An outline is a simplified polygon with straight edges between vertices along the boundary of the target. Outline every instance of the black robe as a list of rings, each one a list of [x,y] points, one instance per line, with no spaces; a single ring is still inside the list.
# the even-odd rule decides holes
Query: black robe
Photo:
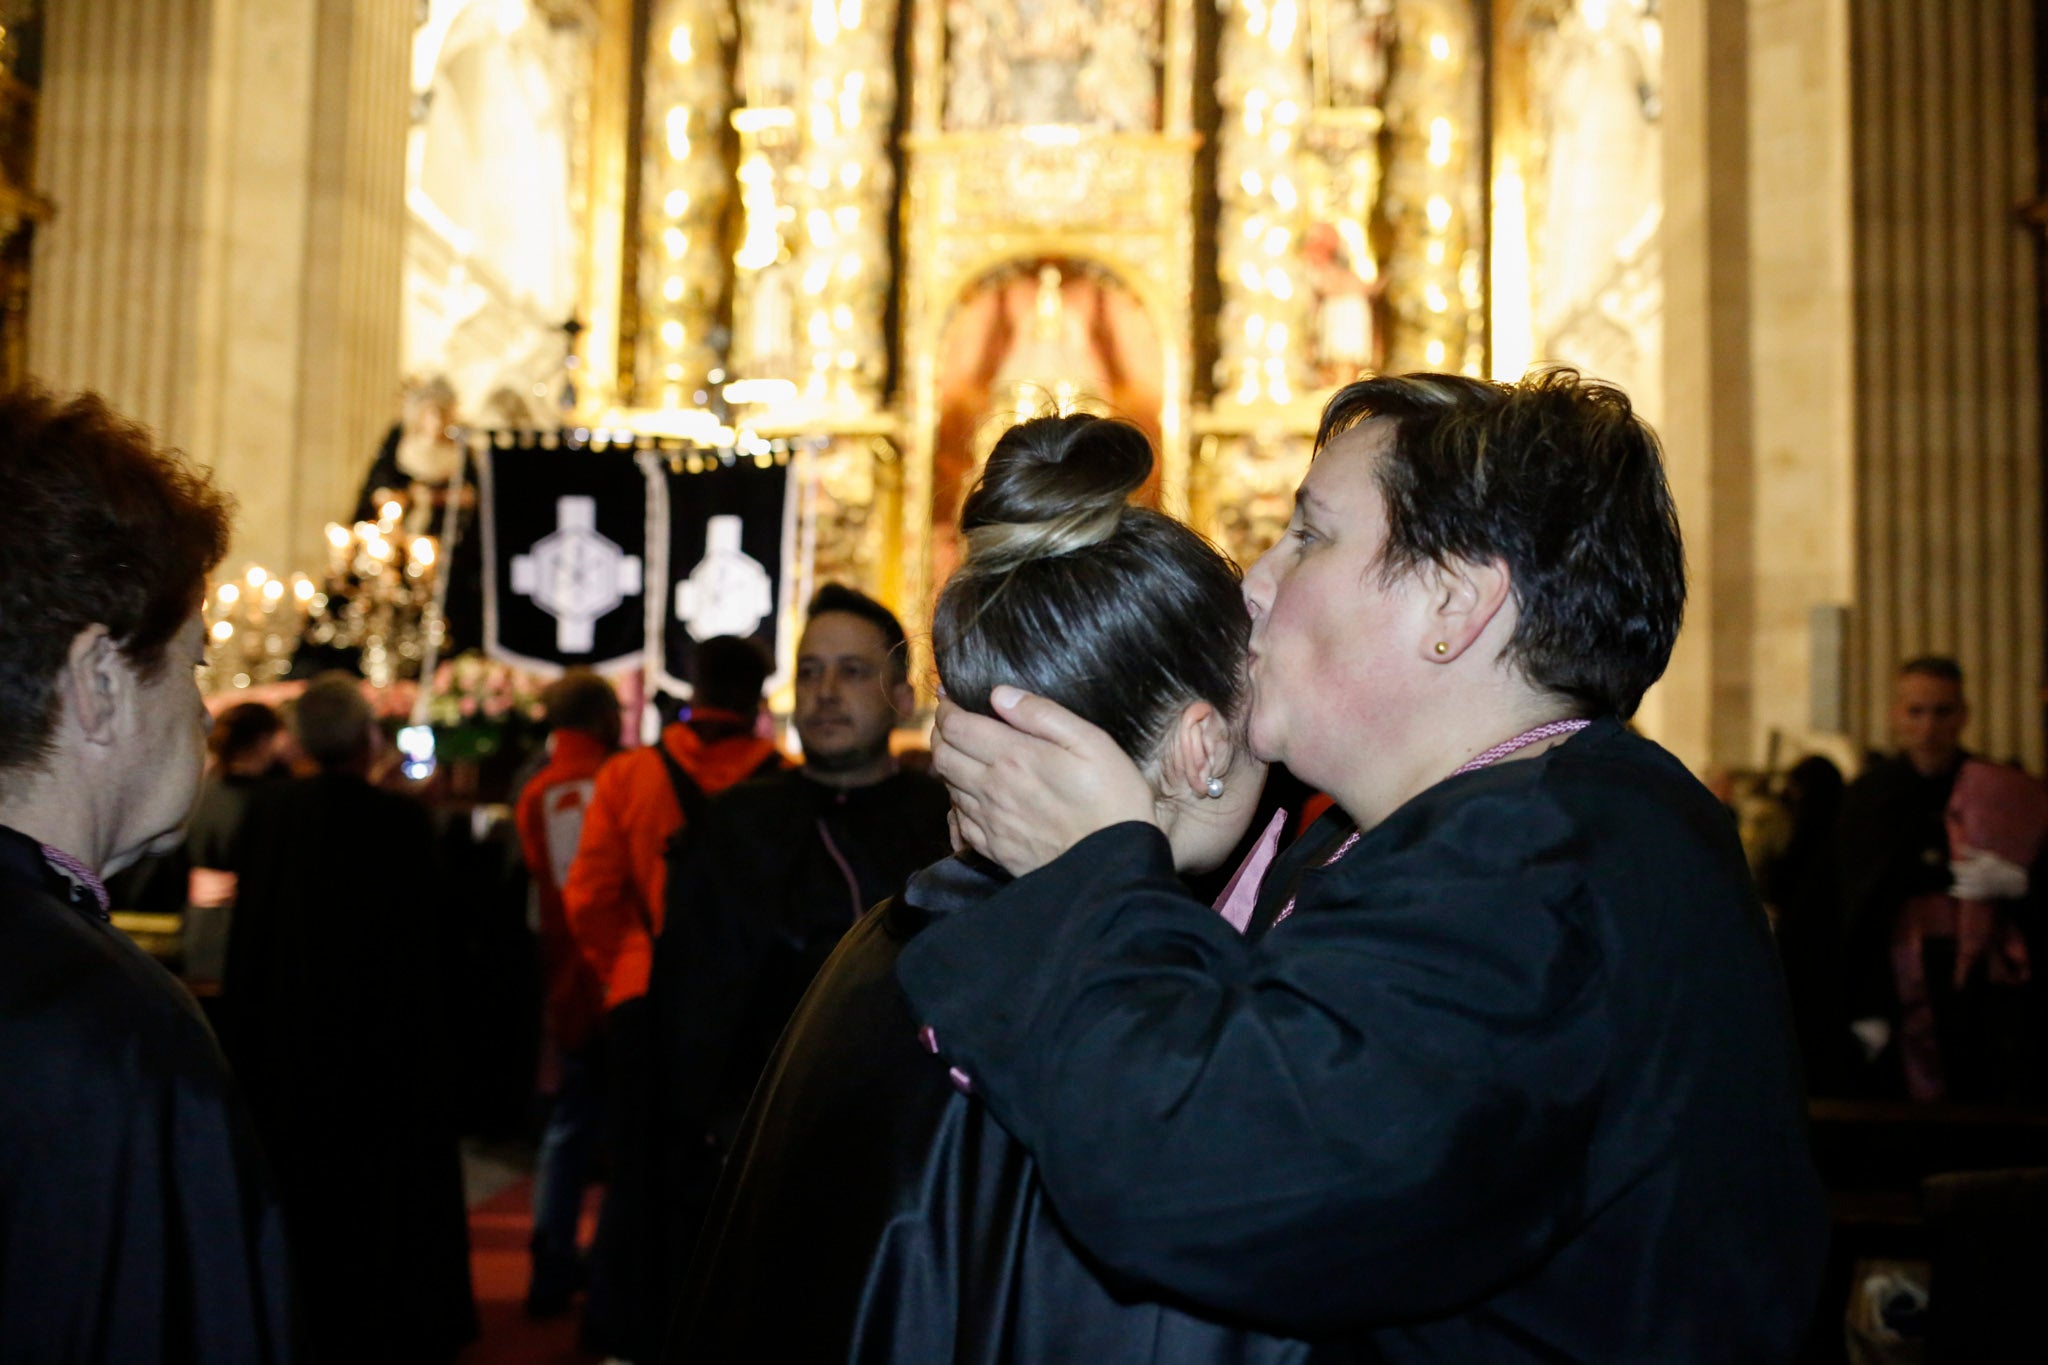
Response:
[[[648,997],[656,1039],[656,1142],[662,1207],[650,1300],[675,1282],[685,1267],[732,1139],[762,1070],[803,994],[839,940],[868,908],[900,892],[913,873],[950,853],[947,792],[934,777],[905,769],[867,786],[837,789],[788,768],[738,785],[714,796],[685,832],[687,842],[668,879],[664,928],[656,949]],[[643,1356],[657,1347],[666,1321],[657,1308]]]
[[[1248,941],[1186,899],[1156,828],[1130,823],[1099,832],[980,907],[935,926],[905,950],[897,971],[918,1020],[1038,1162],[1049,1198],[1082,1247],[1133,1280],[1291,1332],[1362,1330],[1385,1361],[1678,1361],[1753,1364],[1791,1359],[1812,1315],[1827,1238],[1826,1210],[1807,1146],[1798,1070],[1774,949],[1729,816],[1669,754],[1606,720],[1542,755],[1447,779],[1392,813],[1334,865],[1320,866],[1350,829],[1333,811],[1268,872]]]
[[[48,869],[34,841],[0,828],[0,1361],[25,1363],[278,1362],[292,1359],[286,1237],[255,1142],[213,1037],[187,994],[163,970],[101,917],[96,906]]]
[[[953,1088],[942,1065],[923,1047],[893,974],[898,954],[928,924],[986,899],[1001,883],[1000,875],[965,859],[949,859],[916,876],[903,895],[875,909],[848,934],[802,1002],[754,1098],[685,1285],[667,1359],[704,1365],[745,1360],[977,1365],[1148,1365],[1273,1365],[1355,1359],[1341,1344],[1319,1347],[1226,1326],[1127,1292],[1092,1270],[1053,1217],[1031,1158],[977,1102]]]
[[[226,1042],[277,1174],[297,1268],[309,1355],[319,1361],[445,1361],[476,1332],[459,1157],[451,1110],[454,1082],[446,1007],[454,982],[452,930],[426,810],[415,801],[347,776],[327,775],[270,785],[253,792],[234,859],[239,877],[224,986]]]

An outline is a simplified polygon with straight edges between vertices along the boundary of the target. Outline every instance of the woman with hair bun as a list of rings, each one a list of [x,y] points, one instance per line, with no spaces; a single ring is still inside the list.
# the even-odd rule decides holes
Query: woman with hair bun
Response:
[[[1244,577],[1252,624],[1248,745],[1337,802],[1268,871],[1245,936],[1206,920],[1174,885],[1148,782],[1118,741],[1020,671],[981,708],[941,705],[934,753],[964,839],[1018,879],[905,948],[898,974],[918,1021],[1035,1160],[1046,1194],[1081,1248],[1131,1285],[1298,1333],[1355,1332],[1377,1361],[1771,1362],[1793,1359],[1809,1329],[1827,1242],[1827,1215],[1807,1148],[1800,1081],[1774,949],[1731,820],[1677,760],[1623,724],[1669,660],[1685,601],[1684,553],[1656,439],[1618,389],[1552,370],[1506,385],[1451,375],[1380,376],[1344,387],[1329,402],[1289,529]]]
[[[672,1361],[1052,1362],[1318,1362],[1350,1359],[1344,1348],[1262,1335],[1132,1295],[1091,1268],[1053,1217],[1028,1154],[932,1055],[894,980],[897,955],[924,930],[993,896],[1008,878],[981,858],[963,854],[929,868],[853,928],[811,986],[762,1078],[697,1247],[670,1347]],[[1070,415],[1029,420],[1003,435],[962,512],[967,557],[938,600],[932,636],[941,682],[955,705],[984,711],[996,683],[1020,679],[1100,727],[1143,776],[1174,873],[1209,870],[1231,853],[1256,807],[1265,771],[1239,740],[1248,627],[1234,565],[1179,522],[1127,502],[1152,467],[1142,434],[1116,420]]]

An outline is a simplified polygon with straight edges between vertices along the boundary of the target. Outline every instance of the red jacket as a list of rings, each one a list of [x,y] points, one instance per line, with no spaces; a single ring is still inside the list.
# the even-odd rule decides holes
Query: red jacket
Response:
[[[652,958],[653,934],[659,934],[664,912],[665,874],[664,851],[669,837],[683,825],[683,815],[661,757],[650,748],[619,753],[599,770],[580,842],[564,888],[564,905],[571,934],[604,986],[604,1006],[610,1009],[646,993]],[[709,796],[753,774],[775,751],[772,742],[747,733],[707,744],[684,723],[665,728],[660,741]],[[742,720],[746,718],[700,709],[695,718]]]
[[[537,893],[546,1021],[557,1044],[567,1052],[579,1049],[593,1036],[604,1012],[604,986],[571,937],[563,905],[563,886],[577,848],[599,770],[611,751],[590,735],[571,730],[557,730],[548,764],[528,782],[518,798],[515,821],[524,858]]]

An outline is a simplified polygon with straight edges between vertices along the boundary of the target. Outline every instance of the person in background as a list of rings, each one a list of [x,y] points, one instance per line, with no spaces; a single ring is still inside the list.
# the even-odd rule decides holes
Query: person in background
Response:
[[[583,1335],[586,1347],[613,1356],[645,1361],[658,1335],[655,1191],[658,1136],[654,1115],[655,1053],[646,997],[655,939],[664,925],[668,847],[685,830],[687,811],[739,781],[783,766],[779,751],[757,731],[762,689],[772,667],[765,650],[748,638],[716,637],[699,643],[694,659],[692,703],[686,717],[664,727],[657,744],[620,753],[600,768],[562,897],[569,930],[603,987],[609,1078],[610,1173],[599,1221]]]
[[[1838,906],[1835,843],[1846,785],[1838,767],[1823,755],[1806,755],[1787,772],[1781,796],[1788,829],[1782,845],[1765,858],[1759,879],[1760,892],[1775,914],[1775,935],[1783,965],[1809,1094],[1834,1096],[1856,1093],[1862,1069],[1842,1001],[1844,943]]]
[[[1619,389],[1551,369],[1508,385],[1441,373],[1375,377],[1344,386],[1329,400],[1287,532],[1244,576],[1251,621],[1249,748],[1335,798],[1335,808],[1270,866],[1243,936],[1180,891],[1151,781],[1114,738],[1049,699],[998,686],[989,717],[942,703],[934,752],[962,837],[1018,880],[908,944],[896,975],[940,1053],[1035,1158],[1052,1206],[1080,1246],[1123,1283],[1295,1335],[1353,1334],[1381,1361],[1789,1361],[1808,1332],[1829,1237],[1776,952],[1731,820],[1680,762],[1624,725],[1668,661],[1685,603],[1684,553],[1656,439]]]
[[[188,887],[181,934],[184,978],[202,1000],[217,993],[223,974],[236,885],[232,854],[252,794],[262,781],[288,774],[279,759],[279,743],[284,730],[282,719],[267,704],[248,702],[226,707],[215,719],[208,738],[209,769],[202,782],[198,801],[186,829],[185,849],[188,868]]]
[[[617,750],[621,734],[620,702],[610,682],[589,670],[572,670],[550,684],[541,696],[548,734],[546,764],[519,793],[514,819],[535,898],[544,992],[544,1065],[553,1072],[552,1101],[536,1161],[528,1313],[544,1317],[563,1311],[585,1278],[577,1228],[602,1120],[604,1081],[602,1050],[603,993],[601,983],[569,934],[561,890],[576,850],[599,768]]]
[[[673,1284],[685,1265],[718,1175],[719,1165],[770,1053],[819,967],[848,930],[870,907],[898,893],[913,872],[949,854],[948,797],[935,777],[901,768],[890,751],[891,732],[915,711],[903,626],[883,604],[843,584],[826,584],[813,596],[797,651],[793,724],[802,747],[803,764],[732,787],[708,802],[667,885],[668,909],[649,987],[659,1056],[659,1124],[665,1160],[662,1181],[664,1284]]]
[[[229,501],[197,470],[90,394],[66,401],[29,386],[0,394],[0,499],[11,519],[0,545],[0,1361],[142,1364],[201,1361],[284,1362],[294,1357],[285,1227],[233,1080],[191,996],[109,922],[104,877],[174,843],[198,788],[206,721],[193,670],[203,662],[205,579],[229,546]]]
[[[2040,1086],[2040,1047],[2034,1040],[2039,991],[2032,983],[2031,956],[2018,910],[2032,893],[2030,869],[2048,842],[2048,792],[2025,773],[1975,757],[1961,743],[1970,715],[1961,668],[1952,659],[1930,656],[1905,661],[1895,679],[1890,721],[1897,752],[1874,763],[1845,793],[1838,845],[1843,916],[1847,926],[1851,1029],[1872,1056],[1894,1058],[1906,1094],[1913,1099],[1988,1102],[2028,1097]]]
[[[223,989],[224,1035],[278,1178],[299,1277],[309,1357],[317,1362],[447,1362],[477,1332],[462,1181],[451,1099],[454,1087],[448,1006],[458,961],[456,933],[427,809],[413,798],[370,785],[382,737],[359,678],[332,672],[312,681],[291,709],[292,735],[316,774],[270,785],[248,809],[232,859],[238,880]]]

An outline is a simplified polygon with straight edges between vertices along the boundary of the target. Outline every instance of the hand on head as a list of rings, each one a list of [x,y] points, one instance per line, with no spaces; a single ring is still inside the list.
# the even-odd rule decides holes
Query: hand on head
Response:
[[[948,701],[941,701],[933,740],[934,770],[953,791],[955,832],[966,845],[1018,876],[1049,863],[1088,835],[1122,822],[1154,820],[1155,794],[1152,785],[1108,734],[1053,702],[1006,686],[996,688],[990,698],[1001,720],[969,712]]]

